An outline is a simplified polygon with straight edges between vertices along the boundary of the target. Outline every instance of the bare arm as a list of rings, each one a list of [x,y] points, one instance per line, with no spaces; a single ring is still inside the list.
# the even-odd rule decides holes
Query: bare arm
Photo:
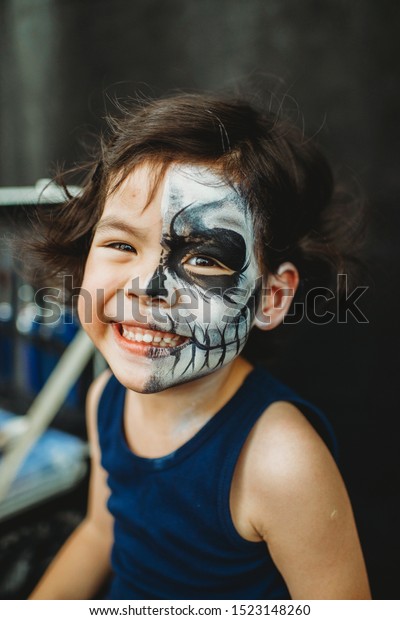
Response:
[[[343,481],[327,448],[315,431],[296,408],[288,403],[276,403],[268,409],[251,441],[252,465],[245,465],[247,482],[252,488],[252,524],[259,537],[264,539],[275,563],[284,578],[293,599],[370,599],[370,593],[367,575],[350,503]]]
[[[106,507],[109,491],[106,482],[106,474],[100,463],[100,453],[97,434],[97,408],[99,397],[109,375],[107,371],[95,380],[88,393],[87,402],[87,419],[88,435],[91,447],[91,475],[90,480],[88,509],[86,517],[65,543],[47,570],[39,583],[29,598],[46,600],[75,599],[87,600],[93,597],[101,587],[110,572],[109,560],[113,537],[113,520]]]

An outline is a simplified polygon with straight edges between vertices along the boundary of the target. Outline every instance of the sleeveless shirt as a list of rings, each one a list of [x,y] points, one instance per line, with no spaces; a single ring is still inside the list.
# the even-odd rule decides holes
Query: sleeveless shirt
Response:
[[[123,418],[126,390],[112,374],[99,401],[98,414],[99,441],[102,455],[101,463],[108,474],[108,482],[111,492],[107,506],[114,519],[114,541],[111,557],[113,578],[106,598],[115,600],[198,599],[222,600],[227,599],[290,599],[288,590],[264,543],[247,541],[240,536],[232,521],[229,502],[232,477],[241,449],[255,423],[269,405],[277,401],[290,401],[301,410],[336,456],[336,442],[330,423],[318,409],[303,399],[260,366],[252,370],[234,396],[187,442],[172,453],[160,458],[146,458],[135,455],[129,448],[124,435]]]

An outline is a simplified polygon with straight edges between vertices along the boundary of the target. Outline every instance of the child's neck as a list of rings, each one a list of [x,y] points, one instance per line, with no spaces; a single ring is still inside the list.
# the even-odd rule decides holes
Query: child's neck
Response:
[[[157,458],[168,454],[181,446],[197,433],[199,429],[232,398],[253,367],[243,358],[239,357],[230,364],[209,375],[182,385],[172,387],[162,392],[151,394],[139,394],[128,390],[125,412],[125,434],[129,446],[138,455],[150,458]]]

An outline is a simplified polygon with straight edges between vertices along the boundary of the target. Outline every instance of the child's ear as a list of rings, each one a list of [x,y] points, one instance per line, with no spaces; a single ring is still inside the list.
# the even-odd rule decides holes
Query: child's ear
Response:
[[[267,287],[263,289],[262,296],[254,321],[254,325],[263,330],[269,330],[274,328],[282,322],[290,306],[299,283],[299,275],[295,266],[289,262],[285,262],[279,266],[278,270],[273,274],[269,275],[267,281]]]

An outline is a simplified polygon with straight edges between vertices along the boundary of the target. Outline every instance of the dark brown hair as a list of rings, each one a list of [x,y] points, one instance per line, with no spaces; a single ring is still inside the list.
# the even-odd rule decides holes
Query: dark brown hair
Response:
[[[47,209],[38,208],[38,225],[29,245],[30,255],[36,272],[43,267],[46,275],[72,274],[75,286],[80,286],[87,256],[95,227],[102,213],[106,196],[141,162],[154,162],[158,177],[171,162],[201,163],[216,167],[228,181],[236,183],[252,209],[256,234],[255,244],[264,273],[274,272],[283,261],[290,260],[296,264],[303,282],[326,284],[331,276],[349,271],[349,265],[354,259],[354,239],[358,236],[359,212],[354,213],[349,202],[340,191],[335,190],[331,169],[318,147],[297,128],[279,116],[259,109],[243,100],[205,95],[182,94],[118,109],[118,115],[109,119],[107,132],[102,139],[99,151],[88,166],[80,195],[76,197],[68,196],[64,204]]]

